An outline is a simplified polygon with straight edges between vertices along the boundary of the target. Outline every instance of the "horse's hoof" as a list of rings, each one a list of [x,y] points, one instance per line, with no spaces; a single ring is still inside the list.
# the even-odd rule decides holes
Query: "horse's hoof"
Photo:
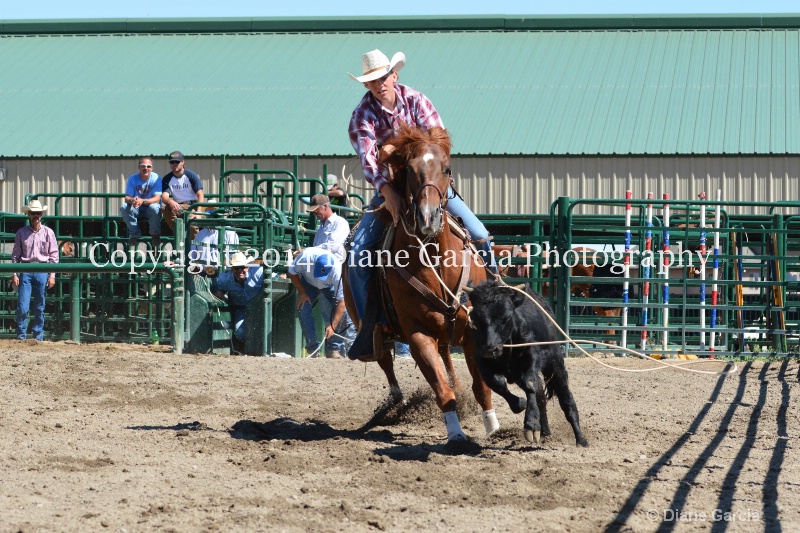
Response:
[[[466,442],[470,442],[467,436],[462,432],[463,433],[457,433],[451,436],[448,436],[448,443]]]
[[[538,445],[541,441],[541,435],[540,431],[534,431],[526,429],[524,433],[525,439],[529,442],[534,443]]]
[[[391,387],[390,389],[390,393],[392,400],[396,403],[402,403],[404,399],[403,393],[399,387]]]

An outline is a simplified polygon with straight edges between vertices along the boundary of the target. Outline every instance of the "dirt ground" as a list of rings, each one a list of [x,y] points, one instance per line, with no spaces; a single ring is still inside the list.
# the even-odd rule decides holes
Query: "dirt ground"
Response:
[[[408,403],[382,410],[388,391],[379,366],[338,360],[176,355],[168,350],[118,344],[76,345],[0,340],[0,531],[467,531],[705,531],[800,531],[800,463],[797,458],[800,366],[796,360],[773,364],[741,363],[737,374],[725,377],[666,370],[638,374],[609,369],[588,358],[568,359],[571,386],[590,448],[579,448],[555,400],[548,405],[553,435],[540,446],[528,446],[522,435],[522,415],[515,415],[495,396],[501,431],[486,440],[478,406],[469,395],[459,395],[462,425],[475,442],[460,446],[446,445],[444,423],[413,360],[397,360],[397,372]],[[655,366],[653,362],[611,357],[603,361],[631,371]],[[464,361],[454,362],[466,391],[470,384]],[[702,369],[719,370],[722,365],[702,364]]]

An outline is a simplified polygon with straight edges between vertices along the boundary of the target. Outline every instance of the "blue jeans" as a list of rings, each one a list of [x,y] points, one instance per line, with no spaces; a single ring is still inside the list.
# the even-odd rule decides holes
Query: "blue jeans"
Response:
[[[363,318],[365,313],[367,294],[373,267],[358,265],[359,261],[365,252],[375,249],[378,244],[385,226],[375,214],[369,211],[363,216],[354,236],[353,244],[348,266],[348,273],[352,295],[354,300],[359,319]],[[491,244],[488,240],[489,234],[485,226],[459,197],[453,195],[451,189],[448,189],[449,198],[446,209],[451,215],[461,218],[473,241],[482,240],[475,245],[486,264],[494,266],[494,261],[491,249]],[[370,203],[371,208],[379,207],[385,200],[376,193]]]
[[[411,357],[410,347],[409,345],[398,341],[396,341],[394,345],[395,355],[397,357]]]
[[[315,321],[313,315],[313,305],[318,302],[320,311],[326,325],[331,325],[334,310],[338,304],[336,297],[337,287],[320,289],[309,284],[304,278],[300,279],[311,303],[306,303],[298,310],[298,314],[303,335],[306,341],[306,350],[310,353],[316,351],[320,344],[316,334]],[[338,351],[342,354],[346,353],[356,334],[355,327],[345,310],[334,336],[325,341],[325,355],[329,354],[333,351]]]
[[[232,307],[231,311],[233,323],[233,335],[236,340],[240,341],[244,341],[246,336],[246,329],[245,325],[246,313],[246,308],[240,307]]]
[[[31,333],[34,339],[39,341],[43,340],[44,334],[44,320],[45,298],[46,285],[50,274],[42,272],[40,273],[23,273],[19,274],[19,279],[20,283],[19,287],[18,302],[16,313],[17,331],[17,339],[24,340],[27,336],[27,331],[28,313],[30,309],[30,304],[31,296],[33,296],[33,323]]]
[[[130,239],[138,239],[142,234],[139,225],[139,219],[146,218],[149,224],[149,232],[151,236],[159,236],[161,224],[160,203],[154,203],[140,208],[136,208],[128,204],[123,204],[120,208],[120,215],[127,227]]]

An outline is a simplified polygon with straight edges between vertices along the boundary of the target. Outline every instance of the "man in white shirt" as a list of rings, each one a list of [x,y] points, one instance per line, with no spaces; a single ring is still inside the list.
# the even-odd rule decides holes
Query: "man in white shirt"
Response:
[[[344,243],[350,232],[350,227],[348,222],[344,218],[333,212],[328,195],[324,194],[316,194],[311,199],[306,211],[313,212],[322,225],[318,228],[312,246],[329,250],[338,262],[343,263],[346,255],[344,247]]]
[[[342,263],[335,259],[331,252],[317,247],[310,247],[301,251],[288,268],[288,275],[297,292],[297,308],[302,331],[306,341],[306,351],[316,357],[321,347],[316,334],[315,323],[312,312],[313,306],[318,302],[326,326],[325,333],[325,354],[327,358],[340,359],[355,335],[355,328],[346,311],[341,280]]]

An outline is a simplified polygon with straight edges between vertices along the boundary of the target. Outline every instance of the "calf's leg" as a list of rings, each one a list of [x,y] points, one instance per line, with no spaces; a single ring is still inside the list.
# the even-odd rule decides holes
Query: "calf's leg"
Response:
[[[539,396],[544,397],[543,391],[544,386],[537,371],[532,369],[526,371],[518,384],[526,393],[527,397],[527,402],[524,420],[524,434],[527,441],[538,444],[541,442],[542,428],[541,419],[543,411],[540,410]]]
[[[526,404],[526,399],[515,395],[509,390],[506,378],[499,369],[494,368],[490,361],[483,358],[476,358],[476,364],[484,381],[489,388],[506,400],[513,413],[519,413],[525,410]]]
[[[585,447],[589,446],[588,442],[584,436],[579,423],[579,416],[576,404],[568,386],[568,375],[563,359],[554,365],[553,373],[548,380],[550,387],[558,398],[560,406],[572,428],[576,439],[576,444]]]

